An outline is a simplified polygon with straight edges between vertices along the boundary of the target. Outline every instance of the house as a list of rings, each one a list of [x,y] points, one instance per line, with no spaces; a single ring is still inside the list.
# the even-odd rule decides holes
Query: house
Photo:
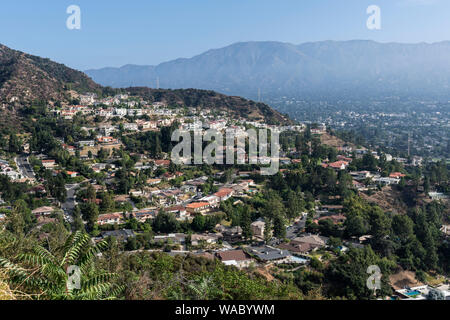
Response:
[[[160,166],[167,167],[170,165],[171,161],[169,160],[155,160],[154,162],[155,166],[160,167]]]
[[[110,169],[114,169],[116,168],[115,164],[103,163],[96,163],[91,166],[91,167],[95,172],[99,172],[103,170]]]
[[[166,199],[166,204],[167,202],[174,203],[180,203],[183,195],[182,191],[178,189],[168,189],[170,190],[165,190],[159,193],[158,196],[163,199]]]
[[[128,238],[136,236],[135,235],[133,230],[123,229],[121,230],[106,231],[101,233],[101,237],[104,239],[108,237],[113,237],[120,241],[126,241]]]
[[[218,131],[225,129],[227,122],[227,121],[223,119],[219,119],[221,120],[212,121],[207,124],[207,128],[208,127],[211,129],[220,130]]]
[[[156,121],[147,121],[137,120],[136,122],[140,128],[141,127],[144,130],[153,129],[157,129],[157,125],[158,125]]]
[[[127,115],[127,109],[125,108],[115,108],[114,111],[115,115],[119,117],[123,117]]]
[[[112,109],[99,109],[95,111],[95,115],[96,115],[107,118],[112,117],[114,113],[114,110]]]
[[[328,239],[328,238],[321,236],[309,234],[310,235],[304,235],[300,237],[294,238],[293,241],[295,241],[300,244],[305,244],[303,243],[309,244],[315,248],[325,247],[327,243]]]
[[[176,178],[176,175],[172,173],[168,172],[166,172],[161,176],[168,181],[172,180]]]
[[[84,140],[86,141],[81,141],[77,142],[77,144],[80,148],[85,147],[94,147],[95,145],[95,141],[93,140]]]
[[[350,175],[356,180],[364,180],[372,177],[372,173],[371,175],[370,171],[357,171],[355,172],[350,172]]]
[[[321,208],[328,211],[340,211],[344,209],[344,206],[342,205],[321,205]]]
[[[186,235],[182,233],[173,233],[171,234],[154,236],[154,241],[157,242],[161,243],[166,242],[169,240],[173,243],[176,244],[184,244],[186,239]]]
[[[218,189],[220,190],[213,195],[219,198],[221,202],[224,201],[225,201],[230,198],[234,194],[234,190],[230,188],[221,188],[223,189]]]
[[[182,206],[173,206],[171,207],[165,208],[164,210],[169,213],[174,213],[178,219],[186,219],[187,217],[187,212],[186,207]]]
[[[429,192],[428,194],[431,199],[434,200],[441,200],[448,199],[449,197],[443,193],[435,192]]]
[[[57,165],[56,164],[55,160],[42,160],[42,165],[46,168],[48,169],[53,168]]]
[[[70,171],[65,172],[72,178],[74,178],[78,176],[78,172]]]
[[[240,181],[239,185],[247,189],[251,186],[254,186],[255,185],[254,180],[250,179],[246,179],[248,180],[244,180]]]
[[[62,144],[63,149],[67,151],[72,154],[75,153],[76,149],[74,146],[71,146],[66,144]]]
[[[390,174],[389,177],[392,178],[400,179],[407,176],[405,175],[407,174],[403,174],[399,172],[394,172]]]
[[[143,115],[143,113],[142,109],[128,109],[127,111],[127,115],[130,116],[134,116],[139,117]]]
[[[314,220],[314,223],[318,224],[319,222],[320,221],[330,219],[333,223],[334,224],[338,224],[343,223],[346,219],[346,217],[344,215],[340,214],[334,214],[330,215],[326,215]]]
[[[363,191],[367,190],[367,189],[364,184],[359,182],[355,180],[352,180],[352,184],[354,188],[355,188],[359,191]]]
[[[342,160],[334,162],[327,164],[322,165],[326,168],[329,167],[330,167],[337,170],[345,170],[349,164],[347,161],[343,161]]]
[[[131,189],[129,193],[134,197],[145,197],[147,195],[145,191],[143,190]]]
[[[37,195],[40,194],[41,194],[41,195],[46,193],[46,190],[44,186],[42,185],[37,185],[33,187],[28,191],[28,193]],[[1,205],[1,201],[0,199],[0,203]]]
[[[301,242],[293,240],[288,243],[283,243],[278,246],[281,249],[287,250],[294,254],[296,253],[299,254],[305,254],[316,249],[320,247],[320,246],[310,243]]]
[[[155,185],[161,183],[162,180],[159,178],[155,178],[157,179],[148,179],[147,178],[146,183],[150,185]]]
[[[0,171],[0,174],[3,174],[7,176],[12,180],[18,180],[22,178],[22,175],[18,172],[14,170],[13,169],[8,167],[9,168],[2,170],[4,171]]]
[[[201,198],[200,201],[204,202],[208,202],[211,208],[215,208],[219,207],[220,203],[220,198],[214,195],[210,196],[209,196]]]
[[[210,207],[210,204],[207,202],[194,202],[186,205],[186,209],[188,213],[192,214],[201,213],[203,214],[209,211]]]
[[[32,214],[36,216],[36,217],[49,215],[53,213],[54,212],[54,208],[53,207],[45,206],[33,210],[32,213]]]
[[[353,159],[342,155],[338,155],[337,158],[338,160],[342,160],[348,162],[352,162]]]
[[[138,129],[138,124],[134,123],[126,123],[124,124],[123,125],[124,129],[128,131],[138,131],[139,127]]]
[[[193,185],[187,184],[180,186],[180,190],[186,193],[196,193],[197,191],[197,187]]]
[[[196,246],[202,243],[203,242],[207,244],[216,244],[221,237],[222,239],[222,235],[218,234],[193,234],[191,237],[191,244],[194,246]]]
[[[110,136],[102,136],[97,138],[97,142],[101,144],[114,144],[118,142],[118,140]]]
[[[122,213],[113,213],[109,214],[103,214],[98,216],[97,222],[99,225],[112,224],[117,224],[121,222],[122,220]]]
[[[382,177],[378,178],[372,179],[375,180],[373,181],[381,185],[388,185],[395,184],[399,184],[400,180],[399,178]]]
[[[230,250],[226,251],[218,252],[216,254],[220,261],[226,265],[233,265],[239,268],[241,268],[248,267],[252,261],[252,260],[249,255],[239,248],[238,250]]]
[[[265,245],[266,246],[252,247],[248,247],[251,252],[251,253],[264,262],[267,262],[279,260],[283,260],[291,256],[290,252],[289,251],[280,249]]]
[[[230,227],[226,227],[222,225],[220,225],[216,227],[217,231],[221,232],[223,236],[223,240],[226,241],[230,243],[237,242],[242,240],[242,229],[240,226]]]
[[[264,237],[265,223],[263,220],[258,220],[250,224],[250,226],[254,236],[257,237],[263,238]]]
[[[140,222],[145,222],[150,219],[152,219],[156,217],[157,213],[155,210],[149,210],[145,209],[147,210],[142,210],[134,212],[131,214],[134,218]]]

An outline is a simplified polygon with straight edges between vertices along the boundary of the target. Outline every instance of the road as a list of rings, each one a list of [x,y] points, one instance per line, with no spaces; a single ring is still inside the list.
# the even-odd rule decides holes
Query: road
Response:
[[[27,178],[34,179],[35,177],[32,167],[28,161],[28,157],[26,155],[22,155],[18,157],[17,156],[16,161],[17,165],[19,170],[22,175],[23,176]]]
[[[299,232],[305,227],[306,221],[306,217],[304,217],[293,225],[287,228],[286,233],[286,238],[291,239],[291,240],[297,237],[298,237]]]
[[[76,205],[75,194],[79,186],[79,184],[67,184],[66,187],[67,193],[66,202],[62,204],[62,210],[63,208],[65,219],[72,223],[73,219],[72,213]]]

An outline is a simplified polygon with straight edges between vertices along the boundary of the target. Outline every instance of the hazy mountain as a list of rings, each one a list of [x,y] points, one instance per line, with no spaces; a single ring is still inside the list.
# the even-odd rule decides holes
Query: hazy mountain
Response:
[[[189,59],[179,59],[163,63],[157,66],[147,66],[127,65],[120,68],[108,68],[85,71],[88,75],[101,84],[115,87],[144,86],[156,87],[156,79],[159,78],[160,88],[196,88],[216,90],[224,93],[255,98],[260,88],[263,96],[313,96],[392,95],[431,95],[448,96],[450,81],[450,42],[410,44],[388,43],[355,40],[342,42],[330,41],[307,43],[299,45],[276,42],[254,42],[238,43],[224,48],[211,50]]]

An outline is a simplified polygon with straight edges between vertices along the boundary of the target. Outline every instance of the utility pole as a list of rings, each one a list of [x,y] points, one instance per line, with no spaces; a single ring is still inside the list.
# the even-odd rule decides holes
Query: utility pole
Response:
[[[261,102],[261,90],[262,89],[258,88],[258,102]]]

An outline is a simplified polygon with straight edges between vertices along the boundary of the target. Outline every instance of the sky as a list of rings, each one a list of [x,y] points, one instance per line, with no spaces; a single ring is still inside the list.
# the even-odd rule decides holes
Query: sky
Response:
[[[0,2],[0,43],[14,49],[48,58],[79,70],[111,66],[118,67],[127,64],[152,65],[182,57],[191,57],[211,49],[224,47],[233,43],[245,41],[278,41],[298,44],[311,41],[367,39],[383,42],[417,43],[450,40],[450,1],[446,0],[127,0],[16,0]],[[381,11],[381,30],[369,30],[365,24],[369,16],[366,11],[369,5],[377,5]],[[65,24],[70,15],[66,12],[69,5],[78,5],[81,11],[81,29],[69,30]]]

